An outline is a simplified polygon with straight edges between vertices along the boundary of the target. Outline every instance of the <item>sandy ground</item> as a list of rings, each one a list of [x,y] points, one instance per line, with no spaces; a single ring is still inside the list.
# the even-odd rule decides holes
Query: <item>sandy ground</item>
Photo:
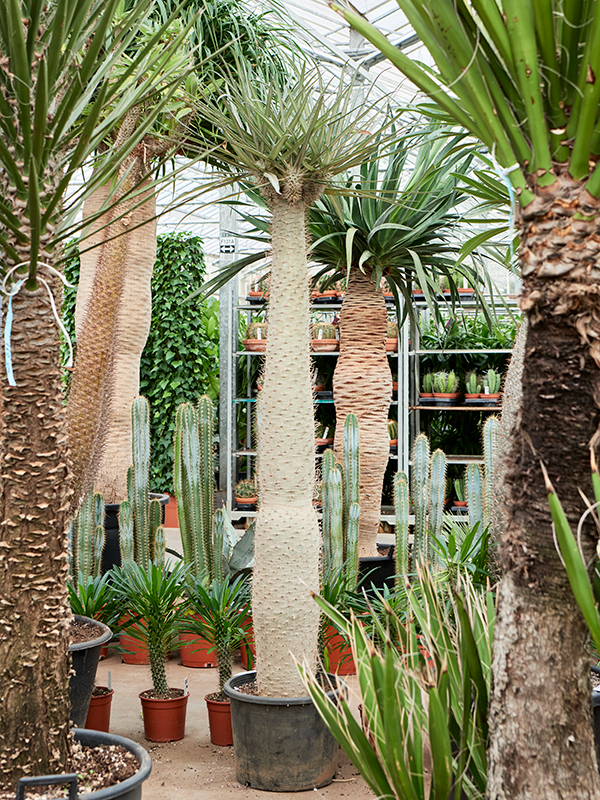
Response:
[[[204,696],[216,690],[218,686],[217,669],[195,669],[181,666],[177,653],[167,664],[168,684],[174,687],[183,687],[184,677],[188,678],[190,694],[187,711],[185,738],[180,742],[165,744],[154,744],[145,740],[138,694],[152,686],[148,666],[124,665],[116,649],[110,648],[108,658],[100,662],[96,681],[98,685],[107,685],[108,671],[115,694],[112,703],[110,732],[124,736],[144,745],[151,755],[153,764],[151,777],[144,783],[143,800],[225,800],[233,795],[242,800],[251,800],[290,797],[287,793],[262,792],[242,785],[235,778],[235,759],[233,747],[219,747],[211,744],[208,727],[208,718]],[[333,783],[326,787],[309,793],[313,796],[318,795],[329,800],[368,798],[374,796],[340,747],[339,752],[339,768]],[[167,529],[167,545],[180,550],[178,529]],[[350,690],[351,702],[356,681],[355,677],[349,676],[346,680]],[[243,670],[239,659],[234,668],[235,673]],[[353,709],[356,713],[358,701],[354,698]],[[306,796],[309,792],[301,792],[297,796]]]

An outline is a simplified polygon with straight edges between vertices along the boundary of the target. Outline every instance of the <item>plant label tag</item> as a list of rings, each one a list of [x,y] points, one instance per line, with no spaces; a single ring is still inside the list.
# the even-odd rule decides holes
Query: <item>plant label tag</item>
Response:
[[[257,339],[262,339],[262,329],[258,328],[257,331]]]
[[[318,331],[318,337],[316,337],[320,340],[322,340],[323,336],[323,331],[321,330]]]
[[[188,677],[186,676],[184,679],[184,695],[186,695],[186,697],[189,693],[188,681]]]
[[[327,439],[328,437],[329,427],[326,427],[324,431],[323,438],[323,439]]]
[[[485,395],[489,395],[490,394],[489,389],[490,388],[486,386],[485,388],[484,386],[484,393]]]

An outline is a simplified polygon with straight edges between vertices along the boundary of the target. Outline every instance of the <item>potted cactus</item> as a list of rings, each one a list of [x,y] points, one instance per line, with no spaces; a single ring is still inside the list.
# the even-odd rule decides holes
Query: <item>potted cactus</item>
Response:
[[[339,349],[339,343],[337,327],[330,323],[320,322],[312,325],[311,349],[315,352],[333,352]]]
[[[238,508],[245,510],[253,510],[257,502],[257,488],[255,480],[252,478],[241,479],[236,485],[235,490],[235,498]]]
[[[499,372],[492,368],[489,368],[483,376],[483,391],[480,395],[480,402],[484,405],[498,405],[500,401],[500,394],[501,376]]]
[[[453,370],[449,372],[443,371],[436,372],[433,379],[433,395],[436,405],[452,405],[461,394],[458,390],[459,382],[455,372]]]
[[[242,342],[245,350],[255,352],[266,352],[266,342],[268,330],[268,324],[265,322],[253,322],[248,325],[246,332],[246,338]]]
[[[322,453],[327,449],[332,448],[334,442],[335,432],[335,425],[319,422],[317,425],[315,433],[315,445],[318,453]]]
[[[316,285],[316,290],[313,294],[313,302],[320,304],[327,304],[337,302],[337,288],[336,283],[332,282],[332,274],[330,273],[321,276]]]
[[[434,373],[429,372],[424,374],[422,381],[422,389],[420,393],[419,403],[422,405],[431,405],[433,402],[433,393]]]
[[[252,304],[263,304],[268,299],[269,287],[270,273],[267,273],[259,278],[256,282],[252,284],[247,296],[248,302]]]
[[[389,419],[387,425],[388,423],[388,430],[390,441],[390,452],[393,454],[397,454],[398,438],[398,425],[397,420]]]
[[[230,702],[223,692],[224,684],[232,677],[232,651],[245,644],[251,625],[251,618],[248,611],[250,603],[250,588],[245,576],[238,576],[233,582],[221,575],[205,586],[201,580],[195,579],[186,585],[186,602],[187,610],[191,615],[189,625],[191,631],[209,643],[217,655],[219,687],[217,692],[206,695],[205,699],[208,708],[211,742],[217,745],[226,746],[233,745]]]
[[[463,509],[467,508],[468,504],[466,497],[465,477],[454,479],[454,490],[456,495],[456,499],[454,500],[453,505],[456,508]]]
[[[398,326],[397,322],[388,319],[387,328],[387,332],[386,336],[385,345],[386,352],[398,352]]]
[[[477,375],[475,371],[471,371],[466,375],[465,382],[465,404],[473,404],[477,405],[479,402],[480,394],[482,390],[482,382],[481,377]]]

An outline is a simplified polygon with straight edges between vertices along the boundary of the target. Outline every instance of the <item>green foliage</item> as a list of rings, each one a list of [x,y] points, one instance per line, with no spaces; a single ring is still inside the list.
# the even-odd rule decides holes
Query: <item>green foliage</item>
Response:
[[[79,573],[76,583],[68,582],[67,587],[72,613],[96,619],[111,627],[116,623],[119,616],[121,616],[122,610],[115,601],[115,594],[110,581],[110,574],[93,577]]]
[[[150,484],[152,491],[172,493],[173,440],[176,408],[183,402],[196,402],[203,393],[215,399],[219,392],[219,329],[218,302],[213,299],[201,302],[184,303],[193,287],[203,280],[206,270],[201,238],[188,233],[160,234],[157,238],[157,253],[152,280],[152,318],[149,337],[141,358],[140,371],[140,392],[148,399],[151,409],[150,429],[152,453]],[[65,287],[62,310],[63,321],[73,342],[75,338],[74,317],[76,288]],[[65,275],[70,282],[76,284],[79,278],[79,257],[76,243],[71,241],[65,263]]]

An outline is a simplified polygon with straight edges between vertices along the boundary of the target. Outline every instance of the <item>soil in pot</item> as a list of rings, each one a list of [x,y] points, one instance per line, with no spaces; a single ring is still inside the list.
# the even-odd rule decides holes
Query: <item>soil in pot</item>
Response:
[[[223,696],[219,691],[205,696],[208,711],[209,723],[210,739],[213,744],[220,746],[234,746],[233,738],[231,716],[231,707],[229,699]]]
[[[111,706],[114,693],[114,690],[104,686],[96,686],[93,691],[84,727],[88,729],[100,731],[109,732]]]
[[[189,694],[184,694],[184,689],[170,689],[168,698],[154,698],[152,690],[147,690],[139,694],[142,705],[145,738],[150,741],[157,742],[167,742],[178,741],[184,738],[186,713]]]
[[[84,726],[95,682],[98,664],[102,647],[112,638],[112,632],[107,626],[98,621],[76,615],[70,624],[70,640],[69,651],[71,656],[73,671],[69,685],[71,708],[70,717],[74,725],[80,728]]]

